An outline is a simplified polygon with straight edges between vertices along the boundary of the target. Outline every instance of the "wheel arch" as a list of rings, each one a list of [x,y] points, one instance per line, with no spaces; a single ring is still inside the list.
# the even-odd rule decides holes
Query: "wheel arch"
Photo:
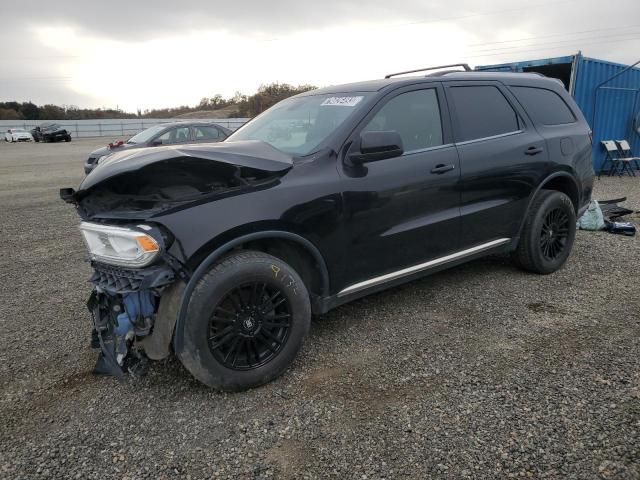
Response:
[[[529,197],[526,210],[519,229],[519,234],[521,233],[527,217],[530,213],[531,206],[535,197],[541,190],[545,189],[558,191],[567,195],[571,201],[577,215],[580,205],[580,190],[577,181],[571,173],[564,171],[557,171],[547,176],[536,188]]]
[[[559,171],[561,172],[556,172],[548,176],[538,187],[535,192],[536,193],[542,189],[555,190],[566,194],[570,198],[577,214],[580,204],[580,189],[578,183],[574,177],[569,172]]]
[[[176,352],[181,352],[184,347],[184,338],[183,329],[191,296],[198,282],[213,264],[230,252],[239,249],[253,249],[274,255],[284,261],[297,264],[292,266],[303,278],[305,285],[317,286],[317,292],[307,289],[312,293],[321,298],[329,296],[329,275],[326,263],[319,249],[309,240],[302,236],[292,232],[277,230],[265,230],[242,235],[228,241],[214,249],[200,262],[188,281],[181,298],[174,331],[174,348]],[[318,267],[318,277],[314,278],[308,263],[312,259]]]
[[[190,256],[186,265],[194,272],[191,278],[203,276],[199,272],[208,270],[210,266],[229,252],[242,249],[260,251],[274,256],[290,264],[302,277],[310,292],[325,296],[329,295],[329,277],[328,268],[323,255],[313,242],[302,235],[276,225],[255,225],[253,231],[230,231],[209,242]],[[309,272],[309,267],[314,267],[315,272]],[[300,267],[301,272],[296,266]]]

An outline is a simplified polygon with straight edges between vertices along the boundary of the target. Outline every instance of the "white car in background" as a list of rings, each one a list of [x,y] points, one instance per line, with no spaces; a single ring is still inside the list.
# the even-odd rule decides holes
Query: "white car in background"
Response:
[[[33,141],[33,136],[27,131],[23,129],[19,128],[12,128],[7,130],[5,134],[5,142],[16,142]]]

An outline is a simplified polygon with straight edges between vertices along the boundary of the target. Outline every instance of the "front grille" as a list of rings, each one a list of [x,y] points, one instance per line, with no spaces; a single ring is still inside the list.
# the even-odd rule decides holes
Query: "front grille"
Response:
[[[130,269],[93,262],[94,272],[90,280],[95,285],[105,291],[112,293],[125,293],[163,286],[173,281],[175,277],[174,273],[170,268],[163,266],[156,266],[143,269]]]

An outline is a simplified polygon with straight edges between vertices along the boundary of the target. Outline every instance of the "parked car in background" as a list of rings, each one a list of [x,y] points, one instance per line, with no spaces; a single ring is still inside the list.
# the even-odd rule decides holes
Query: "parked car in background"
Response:
[[[31,130],[31,134],[36,142],[55,142],[60,141],[71,142],[71,133],[59,125],[54,123],[43,123],[42,125],[38,126]]]
[[[170,122],[153,126],[135,135],[125,142],[112,143],[91,152],[85,163],[84,168],[86,174],[90,173],[103,158],[115,152],[133,149],[166,145],[172,145],[184,143],[213,143],[222,141],[231,135],[232,131],[215,123],[206,121],[186,121],[184,122]]]
[[[7,130],[5,134],[5,142],[18,142],[33,141],[32,135],[27,131],[23,129],[19,128],[12,128]]]
[[[368,294],[490,254],[510,252],[517,266],[540,275],[560,270],[572,251],[578,218],[589,206],[593,183],[590,128],[573,99],[559,82],[532,73],[445,72],[417,77],[390,78],[313,90],[282,101],[236,131],[224,143],[165,147],[112,154],[84,179],[78,190],[62,189],[60,197],[75,205],[92,262],[94,288],[88,304],[102,356],[99,371],[124,375],[145,355],[158,361],[174,352],[189,371],[204,384],[223,390],[240,390],[260,385],[277,377],[290,366],[309,330],[311,317]],[[485,275],[501,275],[498,269]]]

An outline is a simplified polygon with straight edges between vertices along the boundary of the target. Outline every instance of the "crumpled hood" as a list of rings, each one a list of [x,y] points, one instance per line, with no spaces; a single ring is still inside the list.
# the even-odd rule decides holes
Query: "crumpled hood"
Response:
[[[103,160],[82,182],[79,187],[78,192],[89,189],[104,181],[125,173],[133,172],[149,165],[174,159],[181,159],[190,158],[206,160],[271,172],[279,172],[289,169],[293,164],[293,158],[262,141],[248,140],[245,141],[179,145],[132,149],[116,151]]]

